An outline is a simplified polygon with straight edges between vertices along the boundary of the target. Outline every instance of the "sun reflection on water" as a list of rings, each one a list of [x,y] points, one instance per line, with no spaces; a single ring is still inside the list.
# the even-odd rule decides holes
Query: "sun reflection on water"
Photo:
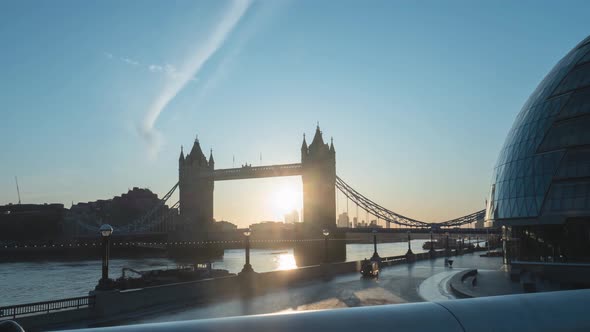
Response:
[[[277,262],[278,266],[277,265],[277,270],[285,270],[296,269],[297,267],[294,256],[293,254],[280,254],[275,258]]]

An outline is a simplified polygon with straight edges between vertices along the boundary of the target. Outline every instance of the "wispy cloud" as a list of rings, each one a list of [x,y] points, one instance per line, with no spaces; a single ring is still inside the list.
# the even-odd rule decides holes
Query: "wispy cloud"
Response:
[[[194,99],[197,108],[212,90],[216,89],[219,84],[223,82],[230,73],[244,45],[252,36],[258,30],[272,19],[276,17],[278,12],[283,11],[287,8],[287,1],[270,1],[258,6],[256,12],[252,14],[249,24],[240,26],[239,36],[229,52],[226,52],[221,60],[213,70],[212,73],[207,75],[207,79],[201,82],[197,95]]]
[[[202,67],[215,53],[223,44],[231,32],[250,6],[250,0],[234,0],[230,7],[205,41],[186,61],[181,71],[172,66],[149,65],[148,69],[153,72],[166,72],[170,77],[160,94],[154,99],[138,129],[139,133],[149,146],[151,155],[155,156],[160,148],[161,142],[161,134],[154,129],[155,123],[162,111],[187,83],[194,79],[196,75]]]
[[[159,65],[155,65],[153,64],[148,66],[149,71],[154,72],[161,72],[163,71],[163,67]]]
[[[139,61],[136,60],[126,56],[116,57],[113,53],[109,52],[103,52],[103,54],[107,59],[112,60],[114,59],[120,61],[125,64],[135,66],[139,66],[141,65]]]
[[[143,65],[138,61],[134,59],[127,57],[115,57],[114,53],[107,52],[103,52],[103,54],[108,60],[116,59],[125,64],[142,69],[144,69],[150,72],[164,75],[170,79],[176,79],[183,76],[177,69],[174,65],[167,63],[162,65],[158,64]],[[197,77],[191,77],[188,81],[198,81]]]
[[[126,63],[131,65],[136,66],[137,66],[141,64],[137,61],[126,57],[122,57],[121,60],[122,61]]]

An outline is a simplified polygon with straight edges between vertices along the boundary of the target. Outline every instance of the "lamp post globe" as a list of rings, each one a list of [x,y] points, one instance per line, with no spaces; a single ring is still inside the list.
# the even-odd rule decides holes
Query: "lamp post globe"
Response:
[[[435,251],[434,248],[433,235],[433,231],[431,228],[430,233],[430,248],[429,253],[432,259],[433,258],[434,258]]]
[[[502,231],[500,235],[501,236],[500,238],[502,249],[503,264],[508,264],[507,253],[508,249],[508,243],[507,241],[509,240],[506,226],[502,226],[501,229]]]
[[[111,225],[107,224],[103,224],[99,229],[99,233],[100,233],[102,237],[107,237],[111,236],[113,232],[113,228]]]

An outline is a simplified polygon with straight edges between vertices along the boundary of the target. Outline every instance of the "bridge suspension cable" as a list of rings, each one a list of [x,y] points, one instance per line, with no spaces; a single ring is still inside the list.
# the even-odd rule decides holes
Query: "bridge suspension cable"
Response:
[[[423,228],[452,227],[458,227],[462,225],[472,223],[483,219],[485,215],[485,210],[478,211],[465,216],[442,222],[432,223],[421,221],[398,214],[372,201],[357,191],[341,179],[340,177],[336,176],[336,186],[345,196],[357,205],[357,211],[359,206],[368,213],[387,222],[390,222],[401,226]]]

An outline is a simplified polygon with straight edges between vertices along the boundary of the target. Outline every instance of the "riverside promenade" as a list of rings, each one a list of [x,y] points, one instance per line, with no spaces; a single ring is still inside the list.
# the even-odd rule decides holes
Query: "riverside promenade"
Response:
[[[458,298],[453,294],[449,284],[450,278],[457,273],[469,269],[502,273],[502,257],[480,257],[481,251],[453,257],[453,268],[444,267],[444,257],[391,266],[381,269],[379,278],[373,279],[362,278],[358,272],[338,275],[329,280],[317,280],[286,289],[278,290],[250,298],[234,299],[210,303],[197,303],[193,306],[180,309],[179,308],[138,315],[118,322],[115,324],[137,324],[235,316],[285,312],[309,310],[315,310],[404,303],[445,300]]]
[[[378,279],[364,279],[358,272],[361,262],[349,262],[256,274],[249,277],[242,276],[213,279],[195,282],[145,288],[136,290],[99,292],[95,294],[93,306],[82,309],[58,311],[50,314],[16,318],[28,331],[92,327],[235,316],[282,312],[312,310],[414,302],[446,300],[456,298],[448,284],[452,277],[458,273],[471,269],[503,273],[501,258],[480,257],[481,251],[452,257],[454,261],[453,268],[445,267],[444,258],[426,259],[427,254],[419,254],[417,262],[406,262],[404,256],[390,257],[389,262],[385,262]]]

